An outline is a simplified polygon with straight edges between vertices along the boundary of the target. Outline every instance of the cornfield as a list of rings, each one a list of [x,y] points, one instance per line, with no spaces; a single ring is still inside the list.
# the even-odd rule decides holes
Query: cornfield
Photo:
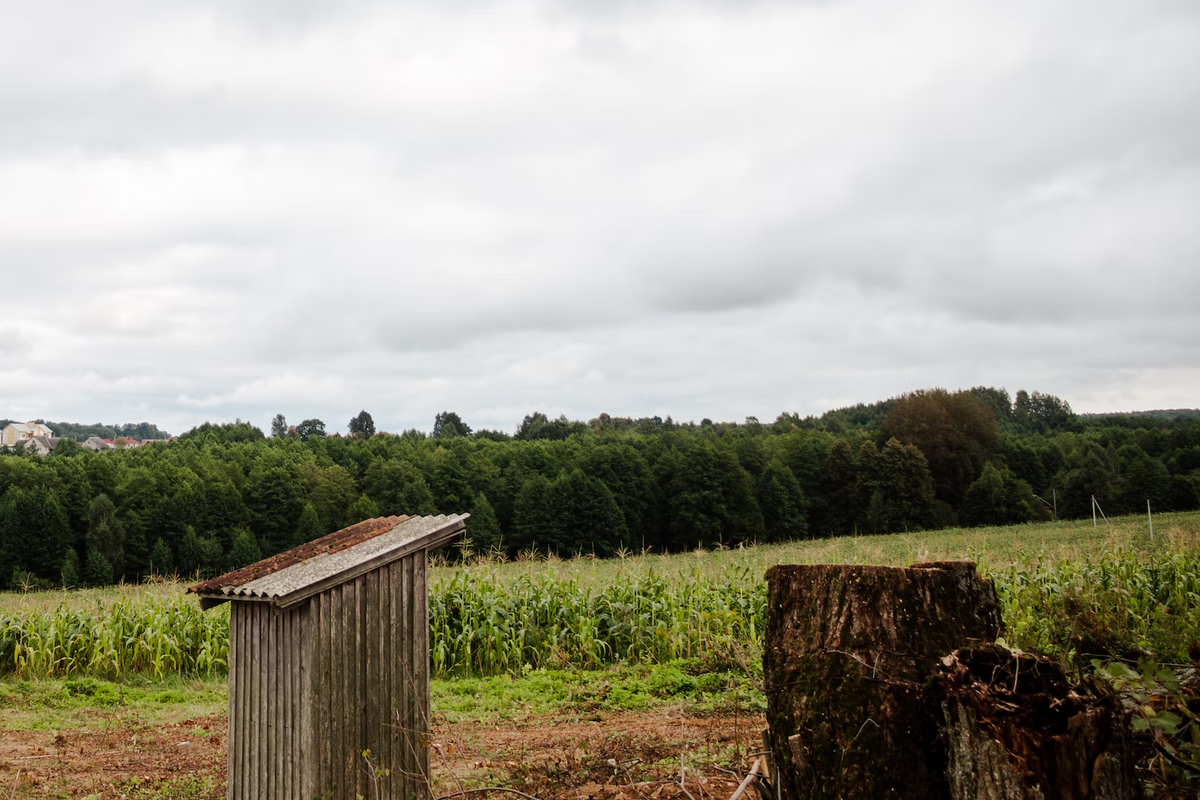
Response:
[[[593,668],[619,662],[659,662],[680,658],[726,660],[736,647],[760,647],[765,615],[765,584],[747,568],[727,570],[714,578],[696,570],[665,577],[651,573],[635,576],[620,575],[597,590],[581,587],[576,577],[563,580],[549,574],[502,580],[494,570],[459,571],[445,584],[435,585],[430,597],[431,659],[435,676],[493,675],[530,668],[567,666]]]
[[[684,657],[721,665],[762,645],[767,589],[757,568],[729,565],[722,569],[619,573],[595,585],[583,585],[577,576],[559,574],[553,567],[517,575],[487,566],[456,570],[431,582],[429,602],[431,668],[436,677],[497,675],[545,667],[596,668],[620,662],[661,662]],[[1183,661],[1190,643],[1200,638],[1200,560],[1190,551],[1148,553],[1120,550],[1095,557],[1043,565],[1035,561],[982,570],[996,580],[1011,645],[1065,657],[1101,652],[1118,655],[1148,651],[1164,661]],[[0,613],[0,675],[23,677],[90,675],[113,677],[133,673],[153,676],[214,674],[226,670],[228,654],[228,605],[203,613],[193,597],[148,593],[86,608],[30,609]]]
[[[1136,659],[1147,654],[1168,662],[1189,663],[1188,646],[1200,638],[1200,558],[1192,551],[1161,552],[1140,557],[1129,549],[1119,549],[1093,558],[1038,567],[1014,565],[994,572],[1010,642],[1028,651],[1084,660],[1093,655]]]
[[[202,613],[194,598],[179,596],[134,601],[124,597],[94,612],[61,607],[50,613],[28,612],[0,616],[0,673],[14,673],[18,676],[60,676],[87,674],[114,677],[129,673],[141,673],[160,677],[171,674],[198,675],[224,671],[228,666],[229,616],[227,607],[208,613]]]

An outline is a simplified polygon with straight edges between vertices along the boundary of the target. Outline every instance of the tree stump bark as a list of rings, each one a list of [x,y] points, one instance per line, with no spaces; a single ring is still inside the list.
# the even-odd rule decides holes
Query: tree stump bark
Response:
[[[977,641],[995,639],[1001,632],[1000,612],[993,582],[979,578],[973,563],[942,562],[906,569],[871,566],[775,566],[768,570],[768,612],[764,668],[772,756],[784,798],[948,798],[951,792],[945,775],[946,753],[939,736],[940,708],[929,700],[929,682],[941,657]]]
[[[1121,704],[1106,685],[1089,678],[1079,686],[1072,685],[1060,665],[1041,657],[989,645],[950,654],[940,664],[934,699],[939,700],[944,717],[948,761],[946,773],[952,800],[1131,800],[1142,795],[1134,773],[1131,739]]]

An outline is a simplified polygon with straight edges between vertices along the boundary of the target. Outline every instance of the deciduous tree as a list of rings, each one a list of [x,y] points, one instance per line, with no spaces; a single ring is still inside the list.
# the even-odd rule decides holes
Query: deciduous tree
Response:
[[[1000,439],[995,418],[986,404],[969,391],[950,393],[943,389],[914,391],[897,399],[883,426],[885,433],[903,444],[915,446],[925,455],[932,475],[936,496],[953,506],[958,506],[966,489],[981,473],[983,466],[999,449]]]

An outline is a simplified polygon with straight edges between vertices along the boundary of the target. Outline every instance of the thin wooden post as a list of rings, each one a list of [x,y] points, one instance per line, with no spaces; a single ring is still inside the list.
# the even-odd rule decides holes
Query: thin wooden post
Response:
[[[1154,541],[1154,535],[1152,515],[1150,500],[1147,498],[1147,510],[1149,525],[1150,541],[1152,546]]]
[[[1093,494],[1091,497],[1091,501],[1093,516],[1093,520],[1094,528],[1098,527],[1097,517],[1096,510],[1096,500]]]

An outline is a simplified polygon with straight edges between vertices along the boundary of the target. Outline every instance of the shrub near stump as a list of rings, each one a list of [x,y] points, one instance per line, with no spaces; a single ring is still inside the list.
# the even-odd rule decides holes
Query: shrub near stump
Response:
[[[770,747],[784,798],[945,798],[950,794],[945,776],[946,753],[939,737],[940,710],[929,700],[928,683],[941,657],[979,640],[995,640],[1001,633],[1001,617],[993,582],[980,578],[971,562],[939,562],[903,568],[833,565],[777,566],[768,569],[768,611],[764,667]]]

